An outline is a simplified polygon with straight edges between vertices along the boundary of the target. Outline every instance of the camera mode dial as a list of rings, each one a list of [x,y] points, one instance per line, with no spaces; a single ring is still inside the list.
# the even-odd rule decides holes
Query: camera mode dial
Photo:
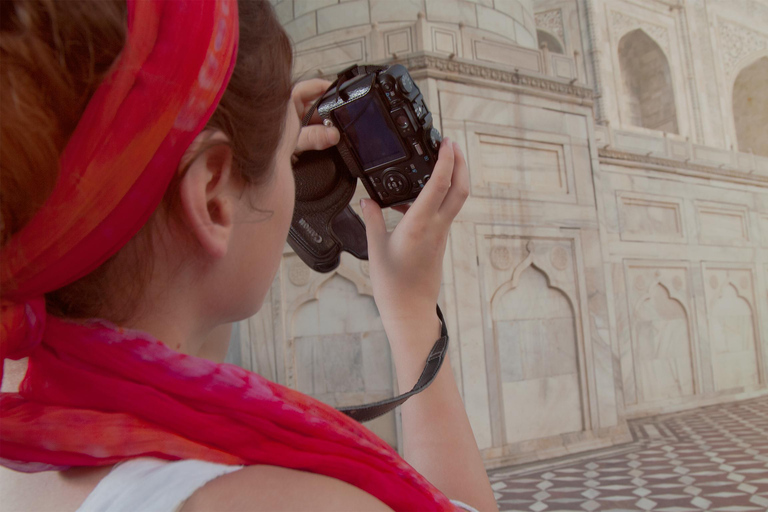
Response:
[[[409,75],[402,75],[398,80],[399,87],[402,92],[407,95],[414,91],[414,84],[412,80]]]
[[[429,142],[430,146],[433,150],[438,151],[440,142],[442,141],[441,135],[437,129],[433,127],[429,134]]]

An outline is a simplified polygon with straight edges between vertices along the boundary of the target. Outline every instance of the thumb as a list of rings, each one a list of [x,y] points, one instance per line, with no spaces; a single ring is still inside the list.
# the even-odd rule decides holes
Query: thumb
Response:
[[[370,246],[374,240],[380,238],[387,233],[387,230],[381,209],[377,203],[370,199],[361,199],[360,203],[366,227],[366,235]]]

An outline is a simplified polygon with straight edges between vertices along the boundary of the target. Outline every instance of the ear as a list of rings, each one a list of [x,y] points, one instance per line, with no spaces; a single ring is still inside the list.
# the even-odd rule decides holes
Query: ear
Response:
[[[185,222],[202,247],[211,257],[218,259],[226,256],[232,235],[233,225],[235,190],[232,177],[232,155],[230,147],[226,144],[226,138],[220,131],[213,134],[207,131],[200,134],[194,141],[187,152],[188,157],[182,160],[182,165],[189,165],[180,183],[179,192]],[[188,164],[190,157],[198,156]]]

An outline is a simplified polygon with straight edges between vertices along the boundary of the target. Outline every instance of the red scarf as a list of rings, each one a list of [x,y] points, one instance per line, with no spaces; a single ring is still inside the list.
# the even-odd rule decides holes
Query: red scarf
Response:
[[[159,204],[185,150],[207,122],[216,107],[234,67],[238,35],[237,4],[232,0],[128,0],[128,41],[111,74],[97,90],[62,155],[60,176],[52,195],[32,220],[4,246],[0,255],[0,286],[3,294],[0,357],[29,358],[28,370],[19,392],[0,395],[0,464],[22,471],[56,470],[74,466],[102,466],[145,455],[171,460],[194,458],[230,464],[268,464],[323,474],[356,485],[396,510],[452,510],[450,502],[373,433],[343,414],[307,396],[231,365],[219,364],[175,352],[145,333],[122,329],[97,319],[81,324],[46,316],[43,294],[77,280],[103,263],[135,235]]]

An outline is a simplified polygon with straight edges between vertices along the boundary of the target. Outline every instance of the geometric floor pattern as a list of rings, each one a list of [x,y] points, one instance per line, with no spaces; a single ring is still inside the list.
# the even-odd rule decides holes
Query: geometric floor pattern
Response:
[[[703,510],[737,512],[768,512],[768,396],[763,398],[630,421],[630,427],[635,440],[629,450],[582,460],[577,462],[524,474],[504,468],[488,472],[501,511],[549,512],[560,511],[585,512],[610,511],[698,512]]]

